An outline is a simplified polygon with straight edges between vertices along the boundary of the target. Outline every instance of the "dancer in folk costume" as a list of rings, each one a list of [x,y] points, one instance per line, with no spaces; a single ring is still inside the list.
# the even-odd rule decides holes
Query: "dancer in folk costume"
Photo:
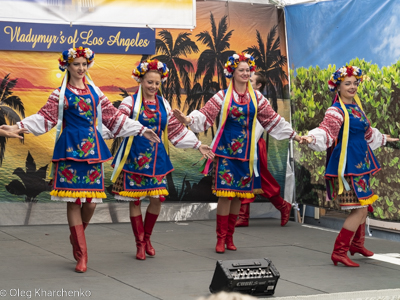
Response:
[[[263,128],[257,120],[256,135],[258,139],[257,145],[260,164],[261,185],[263,192],[261,196],[268,198],[275,208],[279,210],[281,214],[281,226],[285,226],[289,220],[292,206],[289,202],[285,201],[280,195],[280,186],[279,184],[268,170],[267,161],[268,163],[266,141],[262,138]],[[254,198],[249,200],[242,200],[241,206],[238,218],[235,227],[247,227],[249,223],[250,203],[254,201]],[[265,76],[261,72],[257,72],[252,76],[250,78],[250,82],[254,90],[261,92],[264,90],[266,82]]]
[[[87,248],[84,230],[88,224],[94,212],[97,203],[102,203],[102,199],[107,197],[104,191],[104,176],[102,163],[111,159],[111,154],[102,137],[102,124],[106,126],[114,136],[122,136],[141,135],[155,143],[160,141],[157,135],[151,130],[146,128],[137,121],[131,120],[114,107],[104,94],[94,84],[86,70],[94,64],[94,53],[91,49],[79,47],[64,51],[59,59],[59,68],[63,71],[67,70],[61,87],[54,90],[46,103],[37,113],[26,118],[8,129],[15,127],[25,128],[35,135],[42,135],[57,125],[56,141],[54,149],[50,174],[53,182],[53,189],[50,194],[52,200],[67,202],[67,216],[71,234],[70,241],[73,247],[73,254],[77,262],[75,272],[87,272]]]
[[[368,206],[375,202],[378,198],[370,188],[370,176],[376,174],[381,168],[372,151],[377,148],[386,144],[386,142],[398,141],[398,138],[392,138],[388,135],[382,134],[376,129],[371,127],[370,122],[364,112],[360,101],[357,95],[358,84],[362,79],[362,72],[357,66],[344,66],[331,75],[328,84],[331,91],[338,91],[331,107],[326,111],[324,119],[318,128],[311,130],[307,136],[302,137],[301,143],[306,143],[312,149],[316,151],[323,151],[332,146],[333,150],[328,161],[325,176],[329,183],[328,196],[339,202],[341,210],[352,210],[346,219],[340,232],[336,239],[331,259],[336,266],[338,262],[350,267],[357,267],[360,265],[350,260],[346,253],[350,250],[351,256],[358,252],[364,256],[372,256],[373,252],[368,250],[364,247],[365,235],[365,223],[368,212]]]
[[[129,137],[123,141],[113,162],[114,171],[112,179],[114,183],[113,192],[118,200],[130,201],[130,219],[136,242],[137,250],[136,258],[143,261],[146,257],[146,253],[151,256],[155,256],[155,251],[150,241],[150,237],[161,209],[161,205],[168,193],[166,186],[166,175],[174,170],[168,155],[168,146],[169,140],[176,148],[189,148],[198,149],[205,158],[213,158],[214,155],[210,147],[201,144],[193,133],[186,128],[174,117],[169,104],[162,96],[156,95],[162,84],[167,78],[169,70],[165,64],[155,59],[141,62],[133,72],[133,76],[140,84],[137,94],[125,98],[118,108],[127,117],[137,120],[155,132],[162,142],[158,144],[141,137]],[[148,197],[150,201],[143,223],[141,211],[141,200]]]
[[[240,53],[229,57],[224,70],[227,78],[233,78],[227,90],[222,90],[212,97],[200,111],[194,111],[187,117],[178,110],[174,110],[175,115],[182,122],[189,125],[194,132],[202,132],[212,126],[219,113],[220,115],[220,124],[215,137],[211,146],[216,157],[212,173],[214,178],[212,187],[213,191],[219,199],[217,209],[217,237],[216,252],[221,253],[225,252],[225,243],[228,250],[236,250],[233,239],[236,220],[240,209],[241,201],[247,201],[254,198],[256,194],[262,193],[259,169],[259,162],[257,158],[256,125],[258,120],[264,129],[273,137],[277,139],[291,139],[300,140],[288,122],[275,112],[260,92],[254,91],[249,80],[250,76],[254,74],[255,68],[254,58],[247,54]],[[203,173],[208,174],[212,160],[210,159],[205,162]]]

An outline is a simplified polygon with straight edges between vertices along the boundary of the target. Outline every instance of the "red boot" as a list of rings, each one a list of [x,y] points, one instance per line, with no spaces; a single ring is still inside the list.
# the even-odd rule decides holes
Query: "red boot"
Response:
[[[347,253],[349,249],[352,238],[354,234],[355,233],[344,228],[342,228],[336,239],[333,252],[331,256],[332,262],[333,260],[334,265],[337,265],[338,261],[349,267],[359,267],[359,265],[348,258]]]
[[[150,237],[152,233],[155,224],[158,217],[159,216],[154,214],[147,212],[146,213],[144,224],[144,230],[145,234],[144,236],[145,246],[145,250],[148,255],[153,256],[155,255],[155,251],[150,241]]]
[[[76,261],[78,260],[77,251],[78,251],[77,246],[75,242],[72,237],[72,235],[70,235],[70,242],[73,248],[73,256]],[[89,223],[85,222],[82,222],[84,230],[85,230]]]
[[[85,236],[84,229],[83,225],[78,225],[70,227],[71,237],[77,248],[76,254],[77,258],[77,264],[75,268],[76,273],[77,272],[82,273],[86,272],[87,268],[87,248]]]
[[[351,255],[354,255],[354,253],[359,253],[366,257],[369,257],[374,255],[373,251],[368,250],[364,247],[365,237],[365,222],[358,227],[358,228],[355,234],[352,242],[349,249]]]
[[[292,207],[292,206],[289,202],[285,201],[282,197],[278,195],[270,198],[270,201],[275,207],[277,209],[281,212],[281,226],[285,226],[288,222],[289,220]]]
[[[136,257],[136,259],[141,260],[145,260],[146,258],[145,250],[144,233],[142,215],[141,215],[134,217],[130,217],[132,228],[135,238],[137,250]]]
[[[229,215],[224,216],[216,214],[216,221],[217,225],[216,229],[217,237],[217,242],[216,247],[215,249],[217,253],[224,253],[225,251],[225,245],[226,237],[228,229],[228,223]]]
[[[229,213],[228,224],[228,231],[227,231],[225,243],[226,243],[226,249],[234,251],[238,250],[237,249],[233,242],[233,235],[235,230],[235,226],[238,215],[230,214]]]
[[[249,226],[249,203],[244,203],[246,204],[241,204],[240,212],[239,213],[239,217],[236,222],[236,227],[245,227]]]

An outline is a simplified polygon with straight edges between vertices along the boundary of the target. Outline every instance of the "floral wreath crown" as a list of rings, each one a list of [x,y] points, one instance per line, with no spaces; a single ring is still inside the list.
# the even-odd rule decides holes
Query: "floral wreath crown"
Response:
[[[331,92],[335,91],[340,84],[340,83],[345,77],[349,77],[354,76],[356,77],[358,83],[362,81],[362,70],[359,68],[355,66],[344,66],[333,73],[328,81],[328,87]]]
[[[228,58],[228,59],[225,65],[224,71],[225,75],[227,78],[231,78],[233,75],[234,70],[237,68],[239,63],[242,62],[247,62],[250,68],[250,76],[254,75],[256,66],[255,65],[255,61],[253,57],[249,54],[240,53],[238,54],[234,54]]]
[[[166,64],[156,59],[150,60],[152,59],[150,59],[143,62],[140,62],[138,66],[134,69],[132,73],[132,77],[138,82],[140,83],[143,77],[148,71],[153,70],[158,72],[161,76],[161,82],[165,82],[169,74],[169,70]]]
[[[59,69],[64,72],[70,64],[75,58],[82,57],[86,58],[88,65],[88,70],[94,63],[94,58],[95,54],[94,53],[90,48],[86,48],[80,47],[78,48],[71,48],[67,50],[63,51],[59,59],[58,58],[59,64]]]

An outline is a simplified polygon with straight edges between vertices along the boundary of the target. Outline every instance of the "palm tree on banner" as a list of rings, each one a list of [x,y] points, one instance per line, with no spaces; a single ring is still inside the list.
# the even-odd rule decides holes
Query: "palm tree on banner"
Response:
[[[6,184],[6,190],[10,193],[14,195],[25,195],[25,202],[37,202],[36,197],[41,193],[45,191],[50,191],[52,187],[46,180],[46,172],[48,165],[46,165],[36,170],[36,164],[32,156],[28,150],[28,154],[26,160],[26,171],[19,167],[14,170],[13,174],[18,176],[20,179],[20,181],[15,179],[11,181],[7,186]]]
[[[194,73],[194,68],[191,62],[182,58],[182,56],[187,57],[188,54],[200,52],[197,46],[190,38],[191,33],[183,32],[179,34],[175,41],[174,41],[171,33],[167,30],[163,30],[158,33],[160,38],[156,40],[156,53],[159,54],[151,58],[156,59],[166,64],[169,69],[169,75],[165,83],[162,88],[163,95],[171,105],[174,99],[175,99],[179,108],[181,107],[181,97],[182,89],[186,92],[190,90],[191,83],[190,78],[190,73]],[[149,58],[149,55],[143,55],[141,60],[143,61]],[[181,84],[182,81],[183,87]]]
[[[8,120],[10,126],[21,120],[21,119],[18,113],[24,118],[25,116],[24,112],[25,112],[24,106],[21,100],[18,96],[13,96],[11,91],[15,86],[18,80],[17,78],[12,80],[9,78],[10,74],[8,74],[1,80],[0,89],[0,125],[6,125]],[[3,137],[0,137],[0,165],[1,167],[4,158],[7,138]],[[21,143],[24,141],[20,139]]]
[[[224,67],[228,57],[233,55],[236,51],[229,50],[230,46],[229,41],[232,35],[233,29],[228,32],[227,16],[222,17],[217,28],[213,14],[210,12],[211,33],[207,31],[204,31],[196,35],[198,41],[207,46],[208,48],[201,53],[197,65],[197,70],[195,76],[195,82],[197,82],[201,75],[205,74],[205,77],[210,78],[207,81],[210,85],[215,72],[217,75],[218,90],[227,88],[226,79],[224,73]]]
[[[268,35],[266,44],[265,45],[261,36],[258,30],[256,30],[257,44],[250,47],[243,51],[250,54],[254,57],[257,68],[262,72],[267,79],[266,90],[267,88],[267,94],[271,101],[272,108],[276,111],[278,110],[277,99],[277,90],[282,92],[283,86],[283,81],[288,80],[287,75],[283,68],[287,63],[287,56],[281,55],[280,48],[280,37],[275,38],[277,33],[278,25],[275,25],[270,31]]]

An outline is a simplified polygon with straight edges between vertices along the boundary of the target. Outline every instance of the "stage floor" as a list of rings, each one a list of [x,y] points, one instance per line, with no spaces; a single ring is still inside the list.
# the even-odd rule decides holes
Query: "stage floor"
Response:
[[[335,267],[331,262],[330,257],[337,231],[291,222],[282,228],[278,219],[252,219],[248,228],[237,228],[234,238],[238,251],[226,251],[224,255],[215,253],[215,220],[180,222],[157,222],[152,237],[152,243],[156,251],[156,257],[149,257],[144,261],[135,260],[136,247],[130,223],[108,224],[90,224],[86,231],[88,246],[88,271],[82,275],[74,272],[75,263],[69,241],[69,230],[67,225],[29,226],[0,226],[0,299],[57,299],[61,298],[78,299],[90,297],[92,299],[189,300],[208,295],[217,260],[269,258],[281,274],[277,286],[273,298],[308,295],[331,294],[342,292],[385,290],[399,288],[400,268],[400,254],[386,255],[392,253],[400,253],[400,243],[372,237],[366,237],[366,247],[378,254],[381,261],[356,255],[353,260],[360,264],[360,268],[350,268],[340,265]],[[75,292],[75,297],[67,296],[70,291]],[[389,257],[385,263],[382,258]]]

